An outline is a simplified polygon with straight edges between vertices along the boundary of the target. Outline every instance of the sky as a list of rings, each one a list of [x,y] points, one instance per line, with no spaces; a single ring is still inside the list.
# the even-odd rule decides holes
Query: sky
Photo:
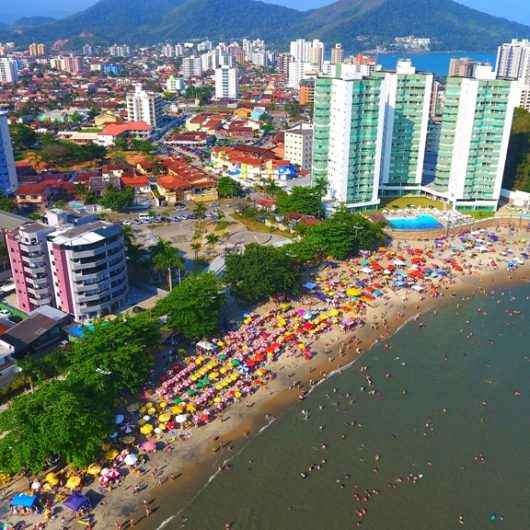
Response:
[[[12,19],[30,15],[64,16],[85,8],[97,1],[95,0],[23,0],[18,2],[15,8],[11,8],[6,0],[0,0],[0,19],[8,17]],[[503,17],[530,25],[530,0],[458,0],[464,4],[494,15]],[[322,6],[332,2],[328,0],[267,0],[279,4],[303,10]]]

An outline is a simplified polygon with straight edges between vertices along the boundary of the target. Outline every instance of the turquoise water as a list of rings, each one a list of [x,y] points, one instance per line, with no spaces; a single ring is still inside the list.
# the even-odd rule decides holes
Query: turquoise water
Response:
[[[411,231],[418,230],[427,230],[440,228],[444,227],[435,217],[427,214],[425,214],[412,217],[387,217],[387,220],[391,228],[395,230]]]
[[[394,69],[398,60],[404,58],[410,58],[417,69],[421,71],[432,72],[440,77],[447,76],[449,68],[450,59],[454,57],[467,57],[482,62],[488,62],[495,68],[496,56],[496,52],[473,52],[457,51],[455,52],[441,52],[419,53],[383,54],[377,55],[377,62],[382,65],[384,69]]]
[[[356,364],[316,388],[305,401],[295,403],[268,429],[250,441],[231,462],[233,469],[220,473],[189,505],[185,497],[173,498],[173,513],[180,513],[163,527],[168,529],[223,530],[225,522],[232,522],[234,530],[344,530],[356,527],[358,509],[368,509],[361,526],[370,530],[451,530],[456,528],[518,530],[530,529],[530,484],[528,477],[530,454],[530,338],[529,313],[530,285],[465,300],[459,308],[453,304],[407,325],[386,344],[377,345]],[[309,411],[308,420],[301,412]]]

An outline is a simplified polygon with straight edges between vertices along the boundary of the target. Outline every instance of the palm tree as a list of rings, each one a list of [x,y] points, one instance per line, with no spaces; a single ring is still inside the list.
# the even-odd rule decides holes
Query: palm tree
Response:
[[[23,358],[17,361],[17,364],[21,370],[21,374],[26,382],[30,387],[30,392],[33,392],[35,383],[41,380],[43,377],[41,365],[37,360],[30,355],[28,355]]]
[[[214,249],[212,248],[220,241],[220,237],[217,234],[211,233],[206,236],[206,242],[210,249]]]
[[[160,238],[153,252],[153,260],[154,268],[159,272],[168,270],[168,283],[170,291],[173,289],[172,280],[172,269],[177,268],[179,284],[181,283],[181,271],[184,270],[184,260],[177,249],[174,248],[169,241]]]
[[[193,242],[191,246],[191,247],[194,251],[194,257],[195,261],[197,261],[199,252],[202,247],[202,243],[201,242],[197,240],[198,241]]]
[[[199,219],[205,219],[206,215],[207,209],[205,205],[201,203],[197,203],[197,204],[194,209],[193,212],[197,217]]]

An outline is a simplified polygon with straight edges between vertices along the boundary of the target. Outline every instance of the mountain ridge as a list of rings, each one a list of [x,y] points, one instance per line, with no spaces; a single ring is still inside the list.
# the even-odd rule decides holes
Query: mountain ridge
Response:
[[[179,41],[207,37],[216,41],[246,37],[251,38],[262,37],[268,44],[285,46],[291,40],[298,37],[319,38],[328,44],[341,41],[347,51],[363,50],[390,43],[394,37],[413,34],[419,37],[430,37],[436,50],[460,49],[469,51],[491,49],[500,43],[515,37],[530,37],[530,26],[495,17],[462,5],[452,0],[341,0],[320,8],[302,11],[256,0],[101,0],[94,5],[72,16],[36,27],[11,29],[11,37],[23,42],[35,40],[49,42],[61,38],[67,38],[79,43],[81,34],[90,34],[92,41],[107,44],[117,41],[140,45],[148,45],[166,40]],[[7,39],[6,31],[0,31],[0,40]]]

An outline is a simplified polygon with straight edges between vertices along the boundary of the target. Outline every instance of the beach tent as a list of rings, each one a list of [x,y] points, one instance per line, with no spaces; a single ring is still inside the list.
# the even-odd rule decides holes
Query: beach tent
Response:
[[[64,502],[64,506],[65,506],[76,513],[82,509],[86,509],[90,508],[90,500],[86,496],[76,493],[69,496],[67,500]]]
[[[37,496],[24,494],[22,493],[18,493],[10,500],[10,505],[17,508],[21,507],[22,508],[33,508],[37,501]]]

